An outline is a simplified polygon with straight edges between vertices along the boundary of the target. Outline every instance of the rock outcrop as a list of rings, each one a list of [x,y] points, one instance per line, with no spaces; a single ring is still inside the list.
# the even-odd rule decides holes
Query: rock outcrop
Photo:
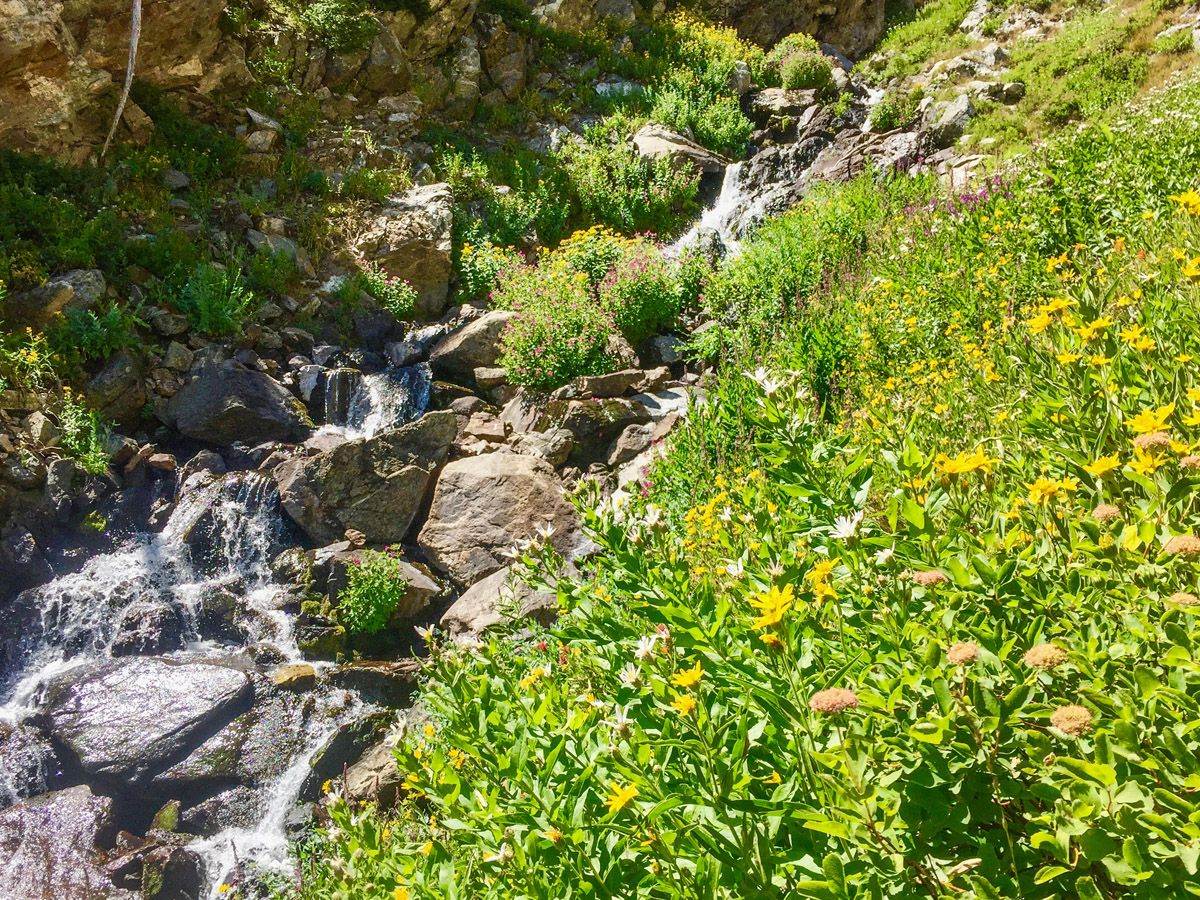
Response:
[[[885,0],[850,0],[836,3],[820,2],[772,3],[761,0],[701,0],[699,6],[709,19],[733,23],[743,37],[768,47],[786,35],[797,32],[811,34],[832,45],[848,56],[857,57],[869,49],[883,33],[885,22]]]
[[[568,500],[553,468],[541,459],[513,453],[495,452],[450,462],[439,477],[427,521],[417,540],[434,564],[461,585],[470,585],[506,566],[508,560],[504,554],[520,541],[535,538],[537,528],[553,527],[552,544],[568,558],[577,554],[587,545],[574,508]]]
[[[269,376],[233,361],[205,368],[196,379],[181,389],[171,400],[167,408],[167,416],[184,435],[221,447],[237,441],[252,444],[273,441],[302,440],[311,430],[311,423],[302,405],[281,385]]]
[[[424,499],[433,474],[444,461],[458,428],[453,412],[430,413],[416,422],[367,438],[351,441],[315,456],[290,460],[275,470],[284,510],[313,540],[325,545],[341,539],[347,528],[361,532],[371,544],[399,543],[404,539]]]

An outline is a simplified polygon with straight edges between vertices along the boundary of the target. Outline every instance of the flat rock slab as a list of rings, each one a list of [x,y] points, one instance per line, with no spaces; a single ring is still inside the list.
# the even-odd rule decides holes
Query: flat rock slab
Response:
[[[50,685],[45,715],[48,732],[76,756],[84,771],[130,790],[140,790],[156,775],[176,763],[244,708],[252,696],[252,684],[248,674],[227,667],[202,663],[180,663],[167,659],[151,657],[108,660],[82,670],[69,671]]]

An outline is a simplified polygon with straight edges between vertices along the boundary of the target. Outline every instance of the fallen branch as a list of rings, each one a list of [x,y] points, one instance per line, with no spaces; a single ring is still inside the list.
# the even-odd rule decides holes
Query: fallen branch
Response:
[[[100,155],[101,159],[105,156],[113,139],[129,98],[132,86],[140,37],[142,12],[142,0],[132,0],[129,52],[124,85],[113,120]]]

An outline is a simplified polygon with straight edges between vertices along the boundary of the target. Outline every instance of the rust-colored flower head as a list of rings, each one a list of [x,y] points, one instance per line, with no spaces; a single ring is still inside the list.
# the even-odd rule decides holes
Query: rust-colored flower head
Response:
[[[1134,440],[1134,446],[1139,449],[1147,451],[1169,447],[1171,443],[1171,437],[1169,433],[1164,431],[1156,431],[1150,433],[1137,436]]]
[[[975,662],[978,657],[979,651],[979,646],[974,642],[964,642],[960,641],[955,643],[947,652],[947,660],[952,664],[958,666],[965,666]]]
[[[1056,709],[1052,714],[1050,720],[1052,725],[1059,730],[1069,735],[1080,736],[1092,730],[1094,717],[1091,711],[1085,707],[1078,705],[1065,705]]]
[[[1189,534],[1173,536],[1168,542],[1162,551],[1168,555],[1176,556],[1192,559],[1200,556],[1200,538]]]
[[[1068,657],[1066,651],[1052,643],[1038,644],[1026,652],[1023,658],[1025,664],[1033,668],[1049,670],[1056,667],[1066,661]]]
[[[1189,592],[1180,591],[1172,594],[1167,598],[1167,602],[1181,606],[1192,606],[1200,603],[1200,598],[1194,594]]]
[[[1183,469],[1191,471],[1200,470],[1200,455],[1190,454],[1183,457],[1179,460],[1179,464]]]
[[[1102,523],[1107,523],[1119,517],[1121,512],[1117,507],[1110,504],[1099,504],[1092,512],[1092,517]]]
[[[836,714],[857,707],[859,702],[857,696],[853,691],[842,688],[832,688],[815,693],[809,701],[809,705],[812,710],[825,714]]]
[[[914,583],[923,587],[935,587],[946,583],[950,580],[944,573],[938,570],[925,570],[923,571],[913,571],[908,573],[909,579]]]

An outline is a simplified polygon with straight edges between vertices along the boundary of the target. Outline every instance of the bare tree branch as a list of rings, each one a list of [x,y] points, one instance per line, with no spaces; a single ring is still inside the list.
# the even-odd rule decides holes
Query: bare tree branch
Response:
[[[141,29],[142,11],[142,0],[132,0],[129,52],[125,79],[123,88],[112,123],[100,155],[101,159],[105,156],[114,137],[128,101],[133,81]]]

